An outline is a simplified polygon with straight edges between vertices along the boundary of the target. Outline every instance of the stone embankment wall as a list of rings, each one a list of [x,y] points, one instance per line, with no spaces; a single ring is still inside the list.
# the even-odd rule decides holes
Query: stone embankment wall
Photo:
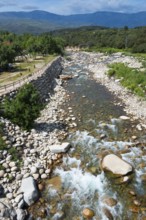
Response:
[[[56,84],[55,78],[58,78],[61,73],[62,69],[61,61],[61,57],[57,57],[50,65],[50,63],[42,69],[40,70],[35,74],[34,74],[26,79],[28,80],[26,81],[22,79],[20,83],[19,81],[19,84],[15,83],[15,85],[7,88],[4,92],[0,94],[0,102],[6,96],[12,97],[15,96],[15,95],[19,89],[21,87],[26,83],[32,83],[36,88],[39,91],[42,101],[47,101],[50,96],[50,94],[52,94]]]
[[[53,92],[56,85],[55,77],[56,78],[58,78],[61,73],[62,69],[61,62],[61,57],[59,58],[53,62],[49,68],[45,70],[43,74],[36,79],[32,80],[31,82],[37,89],[38,90],[43,101],[47,101],[47,100]]]

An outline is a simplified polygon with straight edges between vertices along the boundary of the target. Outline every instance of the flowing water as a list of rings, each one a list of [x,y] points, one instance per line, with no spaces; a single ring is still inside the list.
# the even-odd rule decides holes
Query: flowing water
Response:
[[[72,74],[76,77],[64,83],[64,86],[70,96],[69,100],[62,106],[66,112],[66,117],[73,118],[68,120],[68,124],[76,123],[77,127],[73,128],[70,125],[68,140],[72,147],[63,160],[63,164],[54,171],[53,176],[56,185],[50,183],[47,190],[48,206],[48,219],[56,220],[60,219],[67,220],[84,220],[82,213],[83,209],[88,208],[94,211],[95,215],[92,219],[95,220],[99,219],[101,220],[112,219],[121,220],[146,219],[146,195],[145,197],[146,187],[140,175],[146,173],[146,159],[145,142],[146,138],[142,132],[138,132],[135,127],[138,122],[134,121],[120,119],[120,116],[126,114],[121,106],[116,104],[121,102],[111,94],[106,88],[95,81],[82,64],[78,64],[71,62],[64,70],[63,74]],[[101,166],[101,159],[106,155],[112,153],[120,156],[134,167],[134,173],[131,175],[126,183],[122,183],[122,178],[117,178],[102,171]],[[112,207],[104,201],[108,198],[114,199],[115,203]],[[137,136],[136,141],[132,136]]]

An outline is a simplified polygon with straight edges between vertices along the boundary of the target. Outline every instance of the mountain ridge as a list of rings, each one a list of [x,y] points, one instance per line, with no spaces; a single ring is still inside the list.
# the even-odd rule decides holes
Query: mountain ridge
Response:
[[[32,27],[34,33],[40,33],[58,29],[78,27],[85,26],[100,26],[112,28],[121,28],[125,26],[132,28],[140,26],[146,26],[146,11],[139,12],[133,13],[109,12],[105,11],[99,11],[92,13],[82,14],[64,15],[60,15],[40,10],[36,10],[28,12],[22,11],[17,12],[13,11],[9,12],[0,12],[0,30],[4,30],[11,31],[17,33],[32,32],[30,27],[27,31],[27,25]],[[22,28],[21,25],[25,25]]]

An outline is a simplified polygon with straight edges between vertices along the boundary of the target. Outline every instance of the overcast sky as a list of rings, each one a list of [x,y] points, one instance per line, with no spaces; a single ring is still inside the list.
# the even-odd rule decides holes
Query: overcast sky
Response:
[[[131,13],[133,12],[146,11],[146,0],[0,0],[0,11],[26,11],[39,10],[43,10],[54,13],[66,15],[71,14],[86,13],[90,13],[98,11],[107,11],[126,12]]]

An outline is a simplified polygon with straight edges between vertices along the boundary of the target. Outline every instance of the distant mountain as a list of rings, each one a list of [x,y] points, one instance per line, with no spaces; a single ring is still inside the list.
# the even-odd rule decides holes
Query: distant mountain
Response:
[[[6,30],[11,31],[17,33],[22,33],[26,32],[37,33],[47,32],[47,31],[65,28],[69,28],[85,26],[94,26],[115,27],[122,27],[127,26],[130,28],[140,26],[146,26],[146,12],[133,13],[131,14],[126,13],[108,12],[98,12],[86,14],[82,14],[70,15],[66,16],[54,14],[49,12],[37,10],[30,12],[1,12],[0,15],[0,30]]]

